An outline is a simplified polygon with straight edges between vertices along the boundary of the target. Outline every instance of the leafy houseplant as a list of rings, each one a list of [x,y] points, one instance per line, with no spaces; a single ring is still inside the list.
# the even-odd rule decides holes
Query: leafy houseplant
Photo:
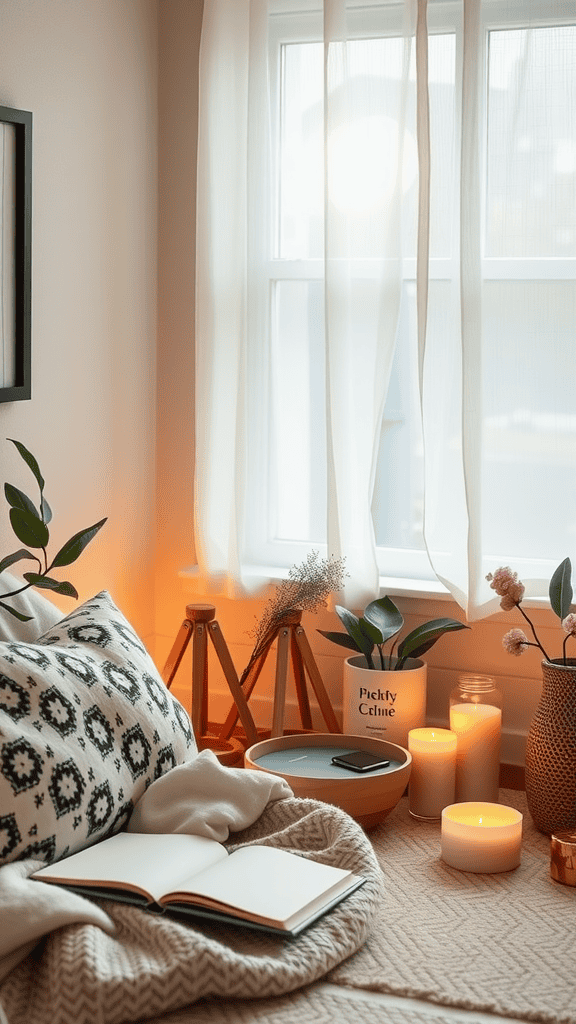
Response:
[[[521,606],[525,589],[517,574],[508,567],[501,567],[487,577],[491,587],[501,597],[500,606],[505,611],[518,609],[530,627],[532,641],[521,629],[512,629],[503,637],[503,645],[509,653],[519,656],[531,647],[537,647],[542,653],[542,692],[528,731],[525,758],[525,780],[528,808],[538,830],[547,835],[558,832],[573,830],[576,826],[576,761],[574,755],[576,748],[576,658],[567,658],[567,640],[576,636],[576,615],[571,609],[573,594],[570,558],[565,558],[553,573],[549,586],[550,607],[560,620],[564,633],[561,657],[551,659],[537,635],[532,621]]]
[[[407,748],[409,730],[425,726],[427,666],[420,658],[445,632],[469,628],[459,621],[445,618],[433,620],[413,630],[396,647],[398,635],[404,624],[403,616],[388,596],[369,603],[360,618],[341,606],[336,606],[336,612],[347,632],[331,632],[319,630],[327,639],[359,654],[345,660],[343,668],[343,727],[346,734],[372,736]],[[388,654],[383,651],[386,644],[391,644]],[[378,648],[378,655],[374,657],[374,648]]]
[[[418,659],[431,648],[444,633],[469,628],[457,620],[446,618],[435,619],[413,630],[399,644],[397,650],[397,659],[393,661],[394,650],[397,636],[404,624],[403,616],[388,596],[369,603],[360,618],[341,606],[336,606],[336,612],[346,629],[347,633],[318,630],[328,640],[364,655],[367,669],[373,670],[377,668],[398,671],[403,671],[408,658]],[[374,664],[373,651],[377,646],[379,654],[379,665]],[[393,640],[392,646],[388,654],[384,654],[384,645]]]
[[[26,582],[23,586],[1,595],[0,608],[21,621],[30,621],[31,617],[20,612],[6,603],[6,599],[21,593],[31,587],[49,590],[58,594],[78,598],[78,594],[74,586],[68,581],[59,581],[50,575],[53,569],[71,565],[78,557],[106,521],[106,517],[89,528],[79,531],[64,544],[49,563],[47,551],[50,535],[48,526],[52,518],[52,512],[44,494],[45,483],[36,460],[21,442],[10,439],[34,475],[40,491],[38,507],[22,490],[6,482],[3,490],[10,508],[9,516],[12,528],[18,540],[25,546],[0,560],[0,574],[19,561],[31,560],[37,563],[36,570],[23,573],[23,577]]]

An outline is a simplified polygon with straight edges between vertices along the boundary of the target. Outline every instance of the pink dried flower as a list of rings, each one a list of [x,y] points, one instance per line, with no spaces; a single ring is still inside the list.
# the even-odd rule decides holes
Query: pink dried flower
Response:
[[[523,631],[519,629],[511,629],[503,638],[502,643],[508,653],[519,656],[526,651],[531,644]]]
[[[562,622],[562,626],[565,631],[567,635],[576,637],[576,613],[571,613],[566,616]]]
[[[508,611],[519,604],[524,595],[525,588],[521,581],[518,580],[518,575],[508,567],[501,567],[493,574],[488,574],[486,578],[490,583],[491,588],[502,598],[500,605],[503,610]]]

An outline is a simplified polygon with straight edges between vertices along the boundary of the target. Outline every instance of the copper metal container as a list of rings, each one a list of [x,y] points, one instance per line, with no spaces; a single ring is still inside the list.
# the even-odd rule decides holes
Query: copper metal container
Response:
[[[576,831],[563,831],[551,835],[550,859],[550,874],[553,879],[563,884],[576,887]]]

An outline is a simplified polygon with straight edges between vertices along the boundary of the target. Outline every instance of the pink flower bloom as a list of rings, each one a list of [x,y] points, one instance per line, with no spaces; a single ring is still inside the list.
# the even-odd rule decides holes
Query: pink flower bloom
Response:
[[[569,613],[562,622],[562,626],[566,633],[571,636],[576,636],[576,613]]]
[[[523,631],[519,629],[511,629],[503,638],[502,643],[508,653],[519,656],[527,650],[530,645],[528,639]]]
[[[501,567],[493,574],[489,574],[485,577],[490,583],[491,588],[502,598],[500,605],[503,610],[508,611],[520,603],[524,595],[525,589],[521,581],[518,580],[518,575],[508,567]]]

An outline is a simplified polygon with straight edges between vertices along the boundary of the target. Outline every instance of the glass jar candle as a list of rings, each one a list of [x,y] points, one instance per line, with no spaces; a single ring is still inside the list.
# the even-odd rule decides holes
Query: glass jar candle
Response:
[[[455,802],[472,801],[486,801],[497,803],[499,798],[500,753],[502,712],[502,693],[496,688],[493,677],[481,675],[461,675],[458,680],[458,685],[452,690],[449,700],[450,730],[457,735],[455,786]]]

